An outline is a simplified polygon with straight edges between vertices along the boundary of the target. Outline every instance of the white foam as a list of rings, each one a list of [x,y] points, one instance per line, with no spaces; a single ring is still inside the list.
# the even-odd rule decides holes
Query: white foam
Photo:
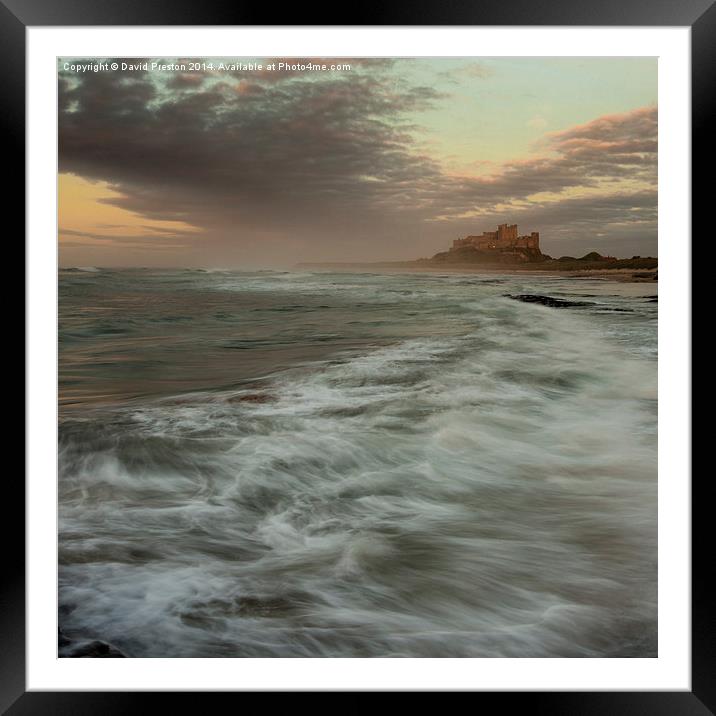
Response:
[[[363,656],[557,656],[650,655],[654,640],[644,646],[643,635],[655,634],[656,536],[655,362],[615,340],[605,340],[601,324],[585,315],[518,303],[493,287],[465,302],[468,327],[450,336],[414,338],[275,376],[266,386],[270,401],[235,401],[236,393],[196,395],[186,402],[158,403],[124,413],[124,433],[98,455],[66,458],[62,542],[69,563],[61,569],[61,601],[75,610],[62,619],[66,630],[101,635],[132,655]],[[130,439],[154,445],[140,456],[121,444]],[[316,277],[287,275],[281,282],[312,282]]]

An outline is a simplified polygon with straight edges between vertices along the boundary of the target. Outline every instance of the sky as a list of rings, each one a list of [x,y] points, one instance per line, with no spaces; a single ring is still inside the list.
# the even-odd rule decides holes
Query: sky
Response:
[[[657,58],[509,58],[262,58],[58,59],[58,228],[61,266],[145,266],[233,268],[288,267],[304,261],[372,261],[416,259],[448,249],[454,238],[494,229],[498,223],[518,223],[520,233],[540,232],[543,253],[578,256],[593,251],[621,257],[657,255]]]

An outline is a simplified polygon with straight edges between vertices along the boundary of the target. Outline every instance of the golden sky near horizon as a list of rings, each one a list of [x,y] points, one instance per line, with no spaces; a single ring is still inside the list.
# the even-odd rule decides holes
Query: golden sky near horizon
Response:
[[[198,231],[198,227],[180,221],[159,221],[111,204],[107,202],[122,197],[121,193],[113,190],[107,182],[89,180],[74,174],[65,173],[58,176],[58,220],[60,244],[69,241],[76,241],[79,236],[86,245],[100,245],[107,240],[101,237],[128,237],[135,236],[138,240],[146,240],[147,236],[153,234],[173,234],[177,232]]]

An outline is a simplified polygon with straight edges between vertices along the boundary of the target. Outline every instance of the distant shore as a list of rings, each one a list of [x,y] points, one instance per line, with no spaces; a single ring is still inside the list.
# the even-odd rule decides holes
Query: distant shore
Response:
[[[584,268],[575,268],[573,262],[563,268],[556,267],[552,261],[549,267],[540,268],[538,264],[531,264],[523,266],[505,265],[480,265],[464,263],[430,263],[426,261],[406,261],[402,262],[380,262],[366,263],[334,262],[314,262],[297,264],[296,268],[304,269],[355,272],[384,272],[388,271],[438,273],[509,274],[560,276],[571,278],[598,278],[621,282],[658,282],[658,268],[640,268],[595,266],[591,265]]]

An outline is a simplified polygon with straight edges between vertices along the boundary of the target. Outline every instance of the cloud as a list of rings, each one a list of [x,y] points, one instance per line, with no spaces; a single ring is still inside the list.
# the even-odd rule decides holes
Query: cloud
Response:
[[[172,74],[166,85],[167,88],[180,90],[185,89],[197,89],[206,80],[206,76],[204,73],[196,72],[177,72]]]
[[[352,71],[337,73],[201,73],[200,80],[183,72],[156,75],[144,72],[59,75],[59,170],[106,181],[122,196],[105,201],[153,220],[182,221],[202,229],[201,235],[180,241],[213,261],[335,259],[407,258],[441,248],[463,227],[490,226],[506,209],[529,217],[532,228],[541,229],[550,218],[558,235],[560,204],[566,221],[576,200],[568,194],[582,187],[620,196],[637,193],[656,182],[656,108],[605,117],[545,137],[532,157],[503,164],[490,176],[451,176],[417,142],[417,116],[447,99],[432,87],[407,83],[394,68],[394,60],[350,60]],[[625,202],[604,200],[601,219],[614,226],[629,216]],[[533,194],[555,194],[558,198],[536,203],[527,215],[523,205]]]

